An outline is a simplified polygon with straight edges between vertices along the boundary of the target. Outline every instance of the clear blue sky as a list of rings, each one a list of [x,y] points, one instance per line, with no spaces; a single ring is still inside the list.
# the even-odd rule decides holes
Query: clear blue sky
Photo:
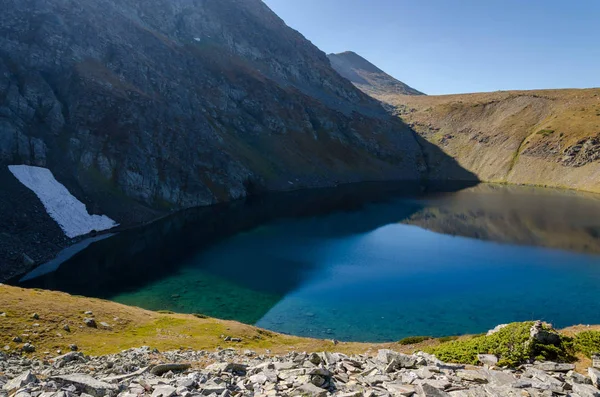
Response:
[[[366,58],[388,73],[419,90],[429,94],[440,94],[518,89],[600,87],[600,0],[341,0],[264,0],[288,25],[300,32],[322,50],[328,53],[352,50]]]

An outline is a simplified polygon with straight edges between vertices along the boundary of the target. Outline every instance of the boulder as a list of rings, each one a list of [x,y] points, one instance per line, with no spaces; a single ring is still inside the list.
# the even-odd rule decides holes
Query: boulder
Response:
[[[550,325],[546,325],[546,328],[541,321],[537,320],[532,326],[530,330],[530,338],[537,341],[542,344],[547,345],[560,345],[561,341],[560,335],[556,331],[552,330]]]
[[[577,383],[572,385],[572,390],[577,396],[582,397],[600,397],[600,390],[590,385],[586,384],[577,384]]]
[[[478,354],[477,357],[480,363],[490,366],[495,366],[498,362],[498,357],[492,354]]]
[[[21,350],[26,353],[31,353],[35,352],[36,349],[35,346],[30,343],[26,343],[22,346]]]
[[[10,393],[27,385],[33,383],[37,383],[37,379],[35,375],[33,375],[31,371],[27,371],[9,381],[4,385],[2,389]]]
[[[153,375],[160,376],[170,371],[176,371],[174,372],[184,371],[190,368],[191,366],[190,364],[182,363],[169,363],[165,364],[160,364],[153,367],[150,371]]]
[[[594,354],[591,356],[592,362],[592,367],[600,369],[600,353],[596,354]]]
[[[157,385],[153,390],[151,397],[171,397],[176,394],[176,390],[177,389],[172,386],[168,385]]]
[[[550,362],[539,362],[541,363],[536,363],[534,364],[534,368],[539,369],[544,371],[555,372],[567,372],[571,371],[575,369],[575,365],[573,364],[560,363]]]
[[[592,384],[598,388],[600,388],[600,370],[599,370],[595,368],[592,367],[588,368],[588,373],[592,382]]]
[[[450,397],[450,395],[444,391],[437,388],[428,383],[421,383],[416,386],[416,391],[418,396],[421,397]]]
[[[326,390],[316,386],[311,383],[306,383],[296,388],[292,394],[293,396],[312,397],[325,397],[328,395]]]
[[[73,384],[77,390],[84,392],[94,397],[112,396],[118,392],[118,386],[98,380],[86,374],[73,374],[69,375],[63,375],[55,376],[53,379],[59,382]]]

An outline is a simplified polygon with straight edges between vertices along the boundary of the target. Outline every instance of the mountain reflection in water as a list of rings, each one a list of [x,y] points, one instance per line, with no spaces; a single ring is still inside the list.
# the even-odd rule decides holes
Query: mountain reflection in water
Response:
[[[54,289],[82,295],[106,298],[155,310],[163,309],[233,319],[286,333],[346,340],[386,341],[417,334],[443,335],[482,331],[502,322],[542,318],[560,326],[580,322],[600,322],[600,312],[582,304],[600,294],[600,267],[595,254],[599,253],[600,207],[598,196],[556,190],[483,184],[452,192],[424,191],[416,184],[360,184],[362,185],[271,195],[214,207],[191,210],[93,244],[49,274],[26,281],[25,286]],[[581,308],[576,312],[563,309],[574,305]]]

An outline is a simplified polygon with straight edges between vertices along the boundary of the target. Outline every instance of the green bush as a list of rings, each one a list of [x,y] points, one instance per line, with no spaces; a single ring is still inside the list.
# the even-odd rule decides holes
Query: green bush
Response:
[[[493,354],[499,357],[498,365],[503,366],[514,367],[533,359],[559,361],[573,361],[574,348],[572,339],[561,335],[560,338],[561,342],[558,346],[550,345],[544,345],[534,340],[530,340],[530,332],[533,322],[526,322],[522,323],[512,323],[490,336],[483,335],[461,340],[452,341],[427,349],[427,352],[434,354],[442,361],[468,364],[478,364],[477,354]]]
[[[428,336],[413,336],[409,337],[406,337],[397,342],[402,345],[411,345],[415,344],[420,343],[427,340],[433,339],[432,337]]]
[[[583,353],[589,357],[594,353],[600,352],[600,331],[584,331],[576,335],[574,339],[574,345],[576,350]]]
[[[456,336],[446,336],[442,337],[436,339],[441,343],[444,343],[457,340],[460,337]]]

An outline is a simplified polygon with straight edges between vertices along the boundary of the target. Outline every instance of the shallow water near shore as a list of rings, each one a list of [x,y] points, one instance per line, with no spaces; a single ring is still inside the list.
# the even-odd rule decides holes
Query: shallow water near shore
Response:
[[[276,331],[304,336],[359,341],[390,341],[413,335],[439,336],[483,332],[503,322],[543,319],[559,327],[582,323],[600,323],[600,198],[595,195],[547,189],[482,184],[453,192],[423,192],[417,188],[392,188],[375,185],[271,196],[245,202],[188,212],[92,244],[49,274],[26,281],[24,286],[54,289],[89,296],[96,296],[150,309],[194,313],[240,321]]]

